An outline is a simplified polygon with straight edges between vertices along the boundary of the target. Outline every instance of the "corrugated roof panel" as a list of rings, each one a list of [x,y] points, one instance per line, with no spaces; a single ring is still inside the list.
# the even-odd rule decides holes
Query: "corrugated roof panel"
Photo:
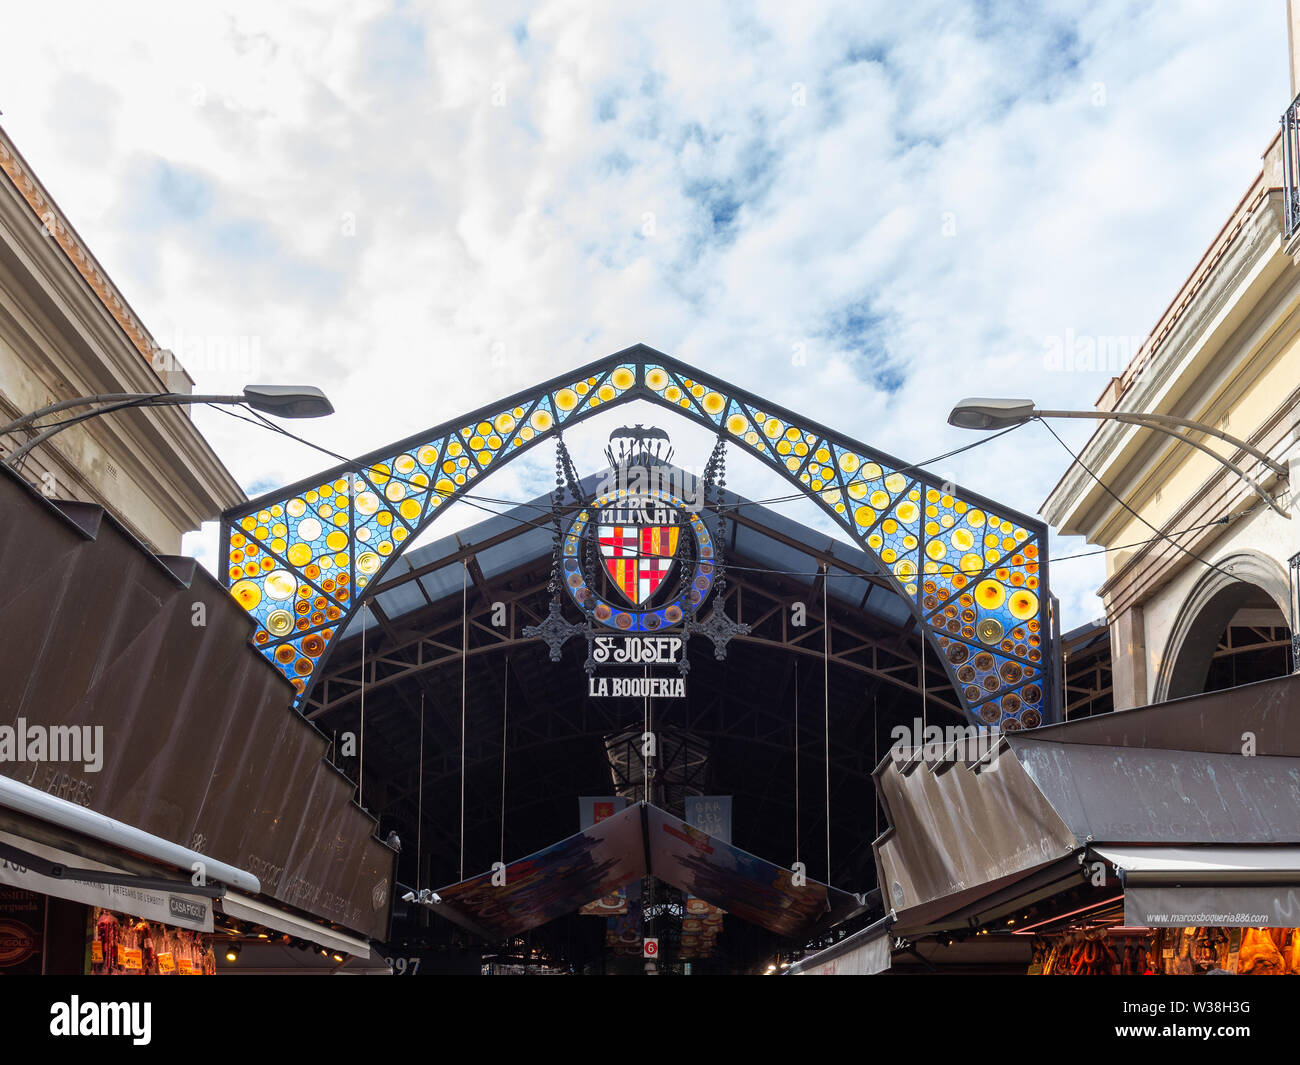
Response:
[[[755,562],[763,566],[779,570],[806,584],[811,584],[818,563],[809,555],[745,526],[736,526],[734,554],[743,556],[745,560]],[[743,561],[736,564],[742,567]]]
[[[533,512],[531,508],[516,507],[502,513],[490,513],[490,510],[478,510],[482,520],[458,532],[457,539],[463,544],[469,545],[489,540],[500,534],[517,530],[521,524],[526,525],[537,519],[529,517]],[[495,505],[486,505],[491,509],[495,509]]]
[[[1013,735],[1010,741],[1017,759],[1077,838],[1130,843],[1300,844],[1300,761],[1294,758],[1115,747],[1049,742],[1025,735]]]
[[[426,605],[425,597],[413,583],[405,583],[379,593],[373,598],[386,617],[391,619],[416,610]]]
[[[515,569],[531,561],[548,556],[552,549],[552,531],[544,529],[536,529],[480,553],[477,557],[485,578],[490,580],[498,575]]]
[[[422,546],[410,549],[404,553],[403,558],[413,570],[447,557],[460,549],[460,542],[455,534],[450,534]]]
[[[832,568],[829,576],[828,593],[830,597],[857,608],[873,585],[864,578],[844,573]]]
[[[419,582],[434,602],[453,594],[460,594],[465,580],[464,571],[460,563],[445,566],[419,578]]]
[[[364,630],[368,631],[379,625],[377,618],[369,610],[364,610],[354,615],[342,632],[341,638],[351,637],[359,634]]]
[[[879,617],[897,626],[903,625],[910,615],[910,607],[903,599],[896,594],[881,588],[877,588],[872,591],[863,609],[867,612]]]

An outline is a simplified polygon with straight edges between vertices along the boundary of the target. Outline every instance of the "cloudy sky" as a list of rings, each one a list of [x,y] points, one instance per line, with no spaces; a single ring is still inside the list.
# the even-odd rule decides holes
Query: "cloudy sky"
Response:
[[[639,340],[913,462],[971,441],[944,423],[950,404],[966,395],[1025,395],[1054,406],[1090,406],[1116,367],[1060,373],[1045,356],[1069,338],[1099,337],[1129,352],[1149,330],[1252,179],[1289,97],[1284,0],[1204,3],[677,3],[334,3],[45,3],[7,7],[0,44],[0,121],[161,345],[175,349],[203,391],[237,390],[250,380],[318,383],[333,399],[336,417],[296,426],[339,452],[359,454]],[[1025,512],[1035,513],[1069,460],[1041,426],[1030,426],[933,469]],[[259,492],[332,464],[318,453],[212,411],[195,416],[247,492]],[[1053,567],[1067,628],[1100,615],[1101,562],[1089,557]],[[496,499],[524,499],[545,487],[550,456],[506,468],[480,491]],[[750,497],[781,494],[782,486],[735,460],[729,484]],[[703,462],[708,441],[671,423],[682,461]],[[588,469],[622,410],[577,441]],[[212,528],[187,545],[210,561]],[[1054,557],[1087,549],[1077,540],[1056,538]],[[781,505],[794,518],[821,522],[803,503]],[[1071,423],[1059,431],[1079,445],[1089,428]]]

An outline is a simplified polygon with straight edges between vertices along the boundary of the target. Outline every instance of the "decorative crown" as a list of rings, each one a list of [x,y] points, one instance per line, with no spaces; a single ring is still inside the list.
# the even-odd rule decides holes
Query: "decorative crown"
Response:
[[[670,464],[674,453],[668,434],[663,430],[656,427],[646,427],[638,424],[634,427],[623,427],[611,432],[605,454],[612,468],[647,467]]]

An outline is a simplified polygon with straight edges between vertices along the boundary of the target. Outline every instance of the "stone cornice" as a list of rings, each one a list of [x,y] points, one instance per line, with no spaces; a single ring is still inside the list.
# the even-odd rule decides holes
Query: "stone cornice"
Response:
[[[34,301],[16,324],[30,339],[22,348],[54,397],[115,391],[146,392],[168,387],[155,368],[156,344],[0,129],[0,166],[13,189],[0,187],[0,236],[15,256],[23,302]],[[157,483],[155,502],[179,528],[192,528],[246,497],[183,408],[171,407],[85,423],[87,430],[122,468],[130,468],[142,484]]]
[[[121,328],[148,366],[152,369],[157,345],[54,202],[50,198],[5,133],[0,128],[0,167],[29,206],[40,224],[64,252],[90,288]]]

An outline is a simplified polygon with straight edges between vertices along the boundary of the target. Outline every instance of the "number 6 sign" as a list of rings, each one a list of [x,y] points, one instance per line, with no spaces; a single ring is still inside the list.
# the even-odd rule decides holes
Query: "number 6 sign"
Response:
[[[658,938],[646,938],[643,942],[643,958],[653,958],[657,957],[659,947]]]

